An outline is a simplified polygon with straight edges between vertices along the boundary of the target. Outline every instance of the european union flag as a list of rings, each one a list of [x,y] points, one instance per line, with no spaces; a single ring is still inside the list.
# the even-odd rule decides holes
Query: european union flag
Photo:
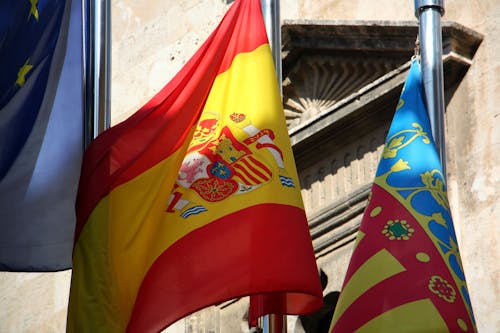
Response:
[[[76,0],[24,0],[24,1],[0,1],[0,230],[0,270],[27,271],[52,271],[70,268],[74,223],[74,202],[83,148],[81,2]]]
[[[419,62],[415,60],[412,64],[388,134],[371,193],[371,197],[361,223],[355,247],[333,318],[331,332],[475,332],[476,328],[447,197],[445,180],[432,137],[429,121],[423,100]]]

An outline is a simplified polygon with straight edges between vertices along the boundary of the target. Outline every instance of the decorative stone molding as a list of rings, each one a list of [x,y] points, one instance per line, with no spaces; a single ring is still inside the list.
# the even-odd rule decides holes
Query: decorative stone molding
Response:
[[[283,83],[284,101],[284,108],[289,127],[297,126],[304,120],[310,119],[333,107],[336,103],[350,95],[358,89],[370,83],[381,76],[381,73],[386,73],[400,64],[403,59],[379,58],[374,58],[367,62],[363,58],[341,57],[334,57],[323,55],[307,55],[298,59],[294,67],[290,69]]]
[[[354,240],[374,177],[383,145],[414,51],[418,27],[417,22],[295,21],[286,21],[282,27],[283,41],[283,83],[284,107],[302,188],[303,196],[316,255],[323,256]],[[450,99],[472,63],[472,59],[482,40],[481,35],[456,23],[443,22],[443,55],[446,103]]]
[[[416,39],[418,32],[418,22],[358,21],[322,21],[301,20],[297,21],[285,21],[282,27],[283,81],[284,106],[289,126],[292,130],[303,125],[309,121],[322,116],[337,109],[374,83],[389,73],[405,65],[414,53]],[[443,22],[443,52],[446,89],[451,88],[459,83],[465,74],[482,39],[481,35],[457,23]]]
[[[350,194],[358,190],[359,188],[371,183],[381,154],[385,133],[384,129],[380,129],[369,134],[371,135],[360,136],[358,140],[338,149],[333,149],[325,154],[321,154],[321,159],[319,159],[313,164],[303,169],[300,169],[300,177],[303,199],[308,212],[315,212],[339,200],[347,199]],[[326,152],[329,147],[324,147]]]

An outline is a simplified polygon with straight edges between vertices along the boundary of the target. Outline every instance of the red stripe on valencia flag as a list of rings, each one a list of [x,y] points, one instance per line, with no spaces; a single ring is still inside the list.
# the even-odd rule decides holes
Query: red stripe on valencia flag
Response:
[[[78,225],[73,257],[73,271],[68,314],[68,332],[144,332],[157,331],[201,308],[243,295],[274,295],[290,313],[299,314],[321,307],[322,295],[310,237],[300,195],[297,176],[280,99],[271,55],[262,19],[259,0],[239,0],[234,3],[219,26],[195,55],[168,85],[132,117],[99,136],[87,151],[82,169],[77,206]],[[250,157],[270,170],[270,177],[248,186],[234,172],[235,166]],[[272,130],[275,135],[270,139],[283,153],[282,157],[248,139],[258,131]],[[280,176],[287,177],[296,187],[281,185]]]

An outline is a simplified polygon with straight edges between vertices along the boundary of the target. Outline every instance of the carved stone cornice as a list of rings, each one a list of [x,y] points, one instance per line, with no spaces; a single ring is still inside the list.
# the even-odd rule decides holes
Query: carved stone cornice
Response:
[[[366,184],[357,190],[352,192],[346,197],[337,199],[327,206],[319,210],[309,218],[309,226],[315,252],[320,256],[325,250],[332,251],[331,247],[353,239],[358,229],[361,218],[369,196],[371,184]]]
[[[353,241],[363,213],[380,155],[382,146],[413,56],[418,27],[417,22],[313,21],[286,21],[282,27],[283,41],[283,89],[285,110],[315,252],[318,257],[325,256]],[[443,61],[446,104],[448,102],[471,65],[473,57],[482,40],[481,35],[456,23],[443,22]]]
[[[347,21],[299,20],[297,21],[285,21],[282,27],[283,83],[284,105],[296,158],[309,160],[308,151],[312,146],[318,146],[324,140],[332,141],[332,136],[343,137],[349,132],[364,133],[391,119],[408,67],[408,63],[414,52],[416,37],[418,33],[418,23],[411,21]],[[471,64],[474,55],[482,40],[482,35],[457,23],[451,22],[442,22],[444,72],[445,76],[445,93],[448,101]]]

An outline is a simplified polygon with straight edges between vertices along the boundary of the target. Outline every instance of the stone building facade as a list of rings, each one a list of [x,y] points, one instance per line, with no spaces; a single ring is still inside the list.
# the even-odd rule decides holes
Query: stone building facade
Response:
[[[358,227],[391,118],[408,69],[418,29],[413,1],[384,0],[376,1],[349,0],[281,0],[284,104],[318,265],[328,280],[324,293],[329,301],[341,287]],[[479,332],[500,332],[500,225],[500,207],[498,197],[500,185],[500,79],[500,57],[497,48],[500,43],[500,2],[493,0],[475,1],[451,0],[446,2],[443,20],[443,49],[445,79],[447,172],[449,197],[465,271]],[[215,27],[232,1],[228,0],[154,0],[146,1],[112,0],[112,123],[118,123],[141,106],[175,74]],[[64,332],[70,271],[57,273],[31,274],[0,273],[0,332]],[[173,325],[167,332],[225,333],[248,332],[246,321],[247,298],[227,302],[192,315]],[[289,332],[302,332],[307,320],[289,317]]]

